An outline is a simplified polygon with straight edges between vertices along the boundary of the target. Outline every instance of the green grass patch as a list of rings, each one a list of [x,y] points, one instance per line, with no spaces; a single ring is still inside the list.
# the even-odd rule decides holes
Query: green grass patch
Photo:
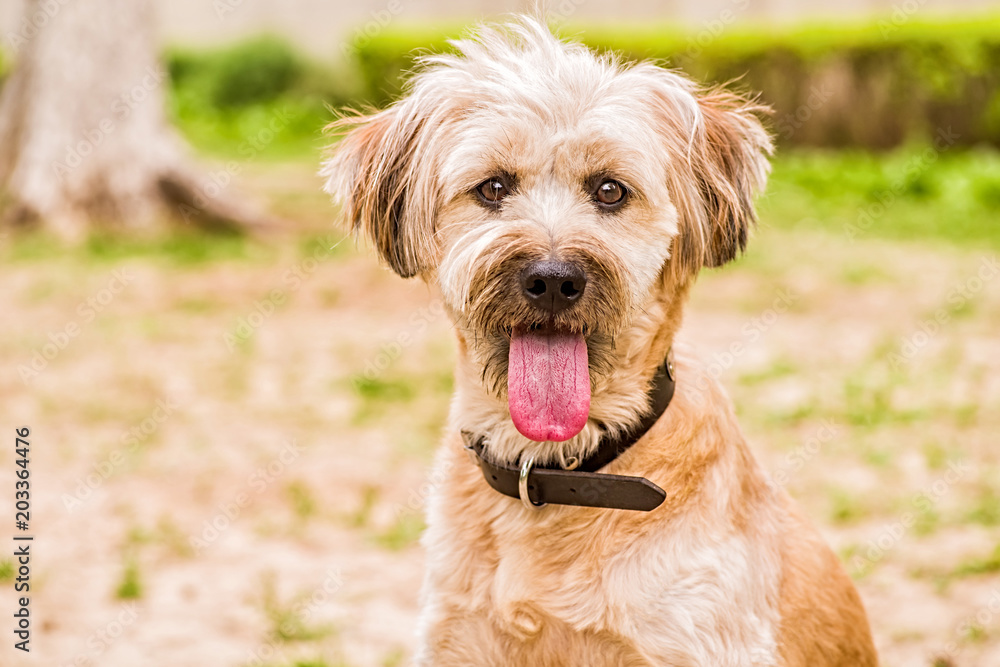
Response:
[[[26,233],[16,235],[13,240],[0,254],[8,262],[26,262],[60,260],[76,260],[97,264],[115,264],[127,259],[138,258],[149,258],[175,266],[195,266],[227,261],[263,260],[275,257],[275,249],[243,235],[182,230],[145,238],[122,234],[96,233],[79,245],[68,245],[41,233]]]
[[[895,282],[895,277],[879,265],[867,263],[851,263],[841,267],[840,276],[840,280],[843,284],[855,287],[862,287],[880,284],[890,284]]]
[[[975,496],[965,516],[966,521],[986,526],[1000,526],[1000,488],[983,480],[975,488]]]
[[[380,546],[391,551],[400,551],[416,543],[427,526],[420,514],[412,513],[400,513],[394,523],[386,530],[375,536],[375,542]]]
[[[401,408],[413,407],[428,396],[435,397],[445,402],[453,389],[453,376],[450,368],[443,367],[436,373],[432,371],[417,375],[413,374],[387,371],[381,375],[359,374],[350,379],[350,385],[354,394],[358,399],[354,414],[354,423],[359,425],[372,423]],[[420,415],[414,411],[410,413],[417,422],[424,423]]]
[[[830,507],[829,515],[832,522],[838,524],[849,524],[867,518],[871,513],[870,508],[864,504],[857,494],[843,489],[835,488],[828,491]]]
[[[765,195],[760,201],[761,223],[781,229],[821,229],[850,241],[885,239],[901,241],[942,241],[979,250],[1000,250],[1000,233],[996,223],[1000,209],[996,193],[1000,191],[1000,153],[992,150],[951,150],[940,154],[927,147],[912,146],[884,154],[850,151],[795,150],[780,154],[773,162],[774,169]],[[860,272],[856,280],[864,282],[882,278],[877,270]]]
[[[844,379],[842,419],[854,427],[876,428],[888,426],[906,426],[928,420],[931,416],[926,410],[899,407],[896,398],[896,388],[904,379],[896,374],[886,377],[861,368]]]
[[[273,36],[264,35],[232,45],[208,50],[169,49],[167,59],[171,80],[169,104],[172,119],[196,146],[203,151],[244,162],[260,159],[282,159],[316,153],[323,143],[322,128],[334,116],[327,108],[347,105],[358,93],[355,77],[345,67],[316,63],[305,57],[284,40]]]
[[[350,516],[348,521],[351,526],[357,528],[366,527],[370,522],[372,513],[380,495],[380,489],[373,485],[365,485],[361,490],[361,496],[359,506]]]
[[[968,559],[959,564],[951,573],[952,577],[960,578],[1000,572],[1000,544],[992,552],[984,556]]]
[[[952,459],[955,458],[955,454],[938,440],[931,440],[924,443],[922,450],[928,468],[935,470],[943,470]]]
[[[308,519],[315,515],[317,510],[316,501],[311,489],[308,484],[299,480],[290,483],[286,488],[286,493],[294,512],[298,518],[303,520]]]
[[[407,404],[413,401],[418,395],[419,382],[416,378],[402,377],[389,378],[377,377],[368,377],[360,375],[352,379],[352,386],[359,401],[354,417],[355,423],[362,424],[377,420],[395,405]]]
[[[270,635],[281,642],[297,642],[318,640],[328,636],[334,632],[334,627],[327,625],[307,624],[306,602],[308,595],[299,596],[289,602],[280,600],[276,591],[274,574],[262,576],[262,584],[261,603],[263,610],[271,625]]]
[[[776,360],[768,366],[759,370],[754,371],[741,374],[737,380],[741,385],[748,386],[754,386],[774,380],[791,376],[799,372],[798,366],[791,360],[786,358]]]
[[[121,580],[116,590],[116,596],[120,599],[140,599],[143,595],[143,587],[138,564],[135,558],[129,558],[124,567]]]

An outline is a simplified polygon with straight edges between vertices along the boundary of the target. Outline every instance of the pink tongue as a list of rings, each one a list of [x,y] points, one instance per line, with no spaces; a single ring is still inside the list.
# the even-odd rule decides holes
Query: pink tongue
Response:
[[[509,409],[514,425],[521,434],[534,441],[565,441],[579,433],[587,422],[590,404],[590,388],[587,346],[581,334],[545,334],[515,331],[512,336],[509,355],[508,388]]]

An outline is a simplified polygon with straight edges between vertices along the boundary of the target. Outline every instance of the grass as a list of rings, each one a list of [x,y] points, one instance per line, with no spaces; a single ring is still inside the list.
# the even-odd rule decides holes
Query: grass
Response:
[[[975,576],[1000,572],[1000,544],[991,552],[984,556],[976,557],[965,560],[952,570],[951,577],[960,578]]]
[[[300,595],[289,601],[281,600],[277,594],[275,580],[272,572],[261,577],[261,590],[260,603],[264,613],[270,624],[270,635],[276,640],[283,642],[308,642],[328,637],[334,632],[334,628],[327,624],[316,624],[307,622],[311,611],[308,605],[308,594]]]
[[[353,528],[364,531],[372,542],[378,546],[389,551],[398,552],[416,543],[425,527],[422,516],[413,510],[407,510],[397,507],[394,517],[387,527],[378,528],[372,525],[373,514],[381,499],[382,492],[375,485],[364,485],[360,491],[360,501],[357,506],[346,518],[346,523]]]
[[[371,518],[372,512],[379,499],[380,492],[378,487],[370,484],[362,486],[360,502],[356,510],[351,513],[348,519],[350,525],[356,528],[361,528],[369,525]]]
[[[855,494],[839,488],[829,490],[830,518],[832,522],[839,524],[855,523],[869,516],[871,511],[864,499],[860,498]]]
[[[383,349],[366,359],[353,362],[362,373],[354,375],[348,382],[356,401],[352,421],[355,426],[369,426],[395,422],[390,418],[401,410],[413,412],[418,418],[392,435],[401,447],[412,453],[421,453],[436,441],[453,386],[453,372],[447,364],[439,365],[429,372],[417,373],[399,368],[395,357]],[[451,359],[451,354],[433,355],[440,359]]]
[[[982,251],[1000,251],[1000,238],[995,221],[1000,208],[1000,153],[987,150],[950,150],[939,153],[926,146],[915,145],[882,155],[852,151],[788,151],[776,157],[766,196],[759,201],[763,224],[781,229],[821,229],[848,240],[883,239],[924,243],[942,241]],[[884,273],[876,267],[847,280],[853,282],[885,279]]]
[[[116,590],[116,596],[122,600],[138,599],[143,597],[143,585],[141,579],[138,563],[135,558],[128,558],[124,567],[120,582]]]
[[[286,492],[295,514],[299,519],[304,520],[308,519],[315,515],[317,511],[316,500],[308,484],[302,481],[297,480],[290,483],[286,488]]]
[[[979,491],[979,495],[978,499],[974,501],[965,516],[967,521],[985,526],[996,526],[1000,525],[1000,495],[996,489],[984,485]]]
[[[276,663],[268,663],[264,665],[260,665],[260,667],[350,667],[348,663],[342,661],[330,662],[322,657],[311,657],[313,658],[297,659],[290,662]],[[256,662],[252,665],[256,667],[260,664]]]
[[[129,237],[95,233],[79,246],[69,246],[41,234],[18,234],[10,244],[0,245],[0,257],[9,262],[65,261],[80,262],[95,265],[109,265],[133,258],[149,259],[174,266],[196,266],[213,264],[224,261],[263,259],[273,255],[273,250],[242,235],[222,233],[209,233],[182,230],[147,238]]]
[[[752,372],[742,373],[738,378],[738,382],[747,386],[752,386],[791,376],[797,372],[798,368],[794,361],[787,359],[778,359],[773,362],[767,367]]]
[[[416,543],[425,528],[425,524],[421,515],[414,513],[401,513],[387,530],[375,536],[375,542],[380,546],[390,551],[400,551]]]

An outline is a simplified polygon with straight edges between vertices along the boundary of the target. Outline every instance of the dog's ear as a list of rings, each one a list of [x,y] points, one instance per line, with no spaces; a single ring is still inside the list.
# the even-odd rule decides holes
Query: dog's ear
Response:
[[[385,110],[369,115],[355,115],[337,120],[327,128],[328,132],[344,135],[324,164],[320,172],[326,179],[325,189],[342,205],[343,213],[354,231],[364,233],[372,242],[383,260],[401,277],[410,277],[426,272],[436,265],[437,250],[434,238],[434,220],[438,203],[437,173],[428,146],[433,110],[429,113],[417,96],[411,95]]]
[[[753,201],[754,194],[764,186],[770,167],[767,157],[772,151],[771,140],[757,116],[765,109],[749,104],[738,96],[727,93],[714,93],[701,97],[698,101],[704,123],[699,145],[693,148],[701,155],[694,165],[699,182],[708,225],[703,265],[711,267],[720,266],[734,259],[745,249],[751,226],[757,221]]]
[[[694,275],[704,266],[717,267],[736,258],[746,246],[750,230],[756,219],[753,203],[754,194],[763,188],[770,168],[768,157],[772,151],[771,139],[759,118],[769,110],[732,93],[719,91],[700,93],[691,86],[687,90],[695,102],[680,103],[675,82],[672,110],[673,141],[668,142],[674,164],[670,173],[668,186],[675,200],[679,215],[679,232],[672,251],[671,268],[676,277]],[[680,76],[672,75],[676,83]]]

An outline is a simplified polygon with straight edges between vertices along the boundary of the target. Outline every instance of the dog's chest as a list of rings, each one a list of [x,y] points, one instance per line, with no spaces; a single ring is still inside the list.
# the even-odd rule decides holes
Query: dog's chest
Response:
[[[480,610],[498,633],[542,655],[565,653],[568,641],[585,654],[585,664],[754,665],[774,665],[777,611],[771,603],[778,586],[767,559],[748,552],[749,546],[737,537],[685,530],[681,521],[674,532],[657,531],[647,534],[620,534],[600,521],[571,530],[560,528],[560,521],[541,522],[528,528],[500,519],[494,523],[495,539],[485,551],[483,542],[465,545],[482,566],[460,570],[451,567],[453,591],[484,591]],[[619,649],[635,655],[638,662],[611,660]]]

